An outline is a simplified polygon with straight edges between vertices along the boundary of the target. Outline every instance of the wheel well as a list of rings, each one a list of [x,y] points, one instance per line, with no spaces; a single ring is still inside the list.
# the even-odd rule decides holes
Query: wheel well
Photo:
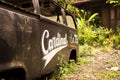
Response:
[[[75,49],[71,51],[70,55],[69,60],[75,60],[76,62],[77,58],[76,51]]]
[[[15,68],[17,69],[12,69],[0,72],[0,80],[2,78],[6,80],[7,79],[8,80],[10,79],[13,80],[11,79],[15,80],[13,79],[22,80],[26,80],[26,74],[24,69],[20,68]]]

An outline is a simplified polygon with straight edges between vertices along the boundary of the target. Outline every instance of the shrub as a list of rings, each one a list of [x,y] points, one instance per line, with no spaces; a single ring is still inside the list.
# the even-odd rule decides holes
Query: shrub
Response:
[[[79,44],[82,45],[87,44],[93,46],[105,46],[111,44],[112,44],[111,40],[110,36],[111,37],[112,32],[111,28],[110,30],[106,28],[102,27],[101,26],[97,28],[92,25],[88,26],[86,26],[83,22],[82,24],[83,20],[82,19],[82,23],[80,20],[80,23],[78,25],[78,32]]]
[[[77,67],[78,67],[76,63],[74,62],[76,61],[71,61],[70,64],[69,64],[61,59],[58,64],[57,66],[57,70],[55,70],[55,71],[51,76],[49,79],[50,80],[66,80],[64,79],[68,77],[68,76],[76,71],[77,71]]]
[[[116,29],[115,34],[113,34],[112,39],[114,48],[120,49],[120,27],[117,27],[117,31]]]

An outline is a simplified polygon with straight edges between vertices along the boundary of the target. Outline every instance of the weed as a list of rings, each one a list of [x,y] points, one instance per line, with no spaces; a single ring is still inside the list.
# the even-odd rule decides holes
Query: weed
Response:
[[[114,67],[117,66],[116,62],[112,61],[110,61],[106,63],[109,64],[110,67]]]
[[[70,63],[68,63],[62,60],[60,60],[57,66],[57,70],[55,70],[55,71],[52,75],[49,80],[63,80],[71,74],[75,72],[76,71],[78,66],[77,65],[75,62],[76,61],[70,61]]]
[[[108,80],[113,78],[117,78],[120,77],[120,71],[107,71],[103,73],[93,73],[94,76],[99,80]]]
[[[86,44],[84,45],[80,45],[79,47],[79,51],[80,57],[92,56],[96,53],[94,51],[95,49],[95,48]]]

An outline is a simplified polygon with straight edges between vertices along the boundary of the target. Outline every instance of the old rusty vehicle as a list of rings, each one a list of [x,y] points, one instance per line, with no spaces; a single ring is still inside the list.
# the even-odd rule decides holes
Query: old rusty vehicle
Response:
[[[55,67],[59,60],[59,58],[61,58],[66,61],[68,61],[71,59],[77,60],[78,48],[78,44],[77,31],[75,21],[73,17],[70,13],[53,1],[51,0],[0,0],[0,80],[32,80],[37,78],[43,75],[51,72],[54,71]]]

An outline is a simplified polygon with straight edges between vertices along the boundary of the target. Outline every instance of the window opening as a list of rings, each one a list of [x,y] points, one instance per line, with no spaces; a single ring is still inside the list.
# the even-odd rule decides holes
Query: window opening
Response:
[[[66,15],[67,23],[67,25],[71,28],[75,29],[75,24],[72,16],[70,15]]]

